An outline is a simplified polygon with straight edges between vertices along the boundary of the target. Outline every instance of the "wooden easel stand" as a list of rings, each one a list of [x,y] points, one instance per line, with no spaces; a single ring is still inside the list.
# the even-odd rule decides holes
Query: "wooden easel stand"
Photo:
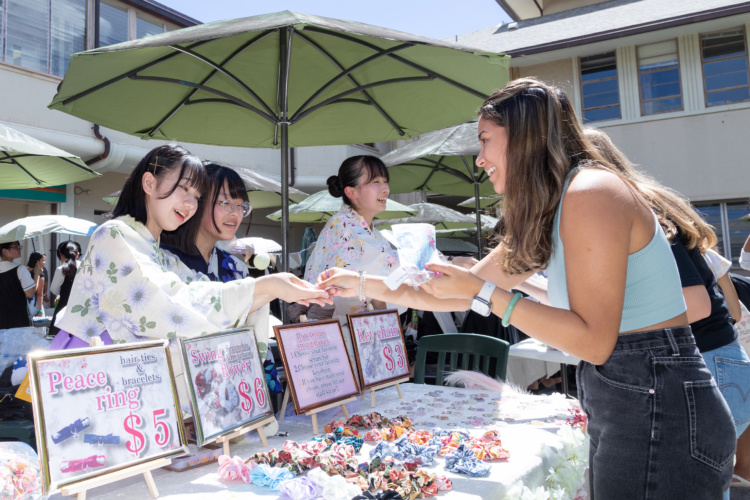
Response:
[[[163,467],[171,464],[171,459],[162,458],[115,472],[100,477],[82,481],[72,485],[61,488],[61,492],[63,496],[76,495],[77,500],[86,500],[86,491],[107,484],[140,474],[144,474],[144,479],[150,491],[152,498],[157,498],[159,494],[152,476],[151,470]]]
[[[349,420],[350,416],[345,406],[347,403],[357,401],[356,395],[345,400],[336,402],[331,404],[316,408],[305,413],[305,415],[308,415],[312,417],[312,421],[313,429],[314,434],[318,434],[318,430],[317,413],[338,406],[340,406],[345,418]]]
[[[312,417],[312,421],[314,434],[318,434],[317,413],[337,406],[340,406],[346,419],[350,418],[350,416],[344,404],[358,400],[356,395],[345,400],[340,401],[305,412],[305,415],[309,415]],[[278,419],[280,423],[283,422],[284,417],[289,400],[290,394],[290,389],[288,385],[283,397]]]
[[[384,389],[395,385],[399,396],[399,399],[403,399],[403,395],[400,386],[401,383],[409,382],[409,377],[407,377],[400,379],[396,380],[376,386],[371,387],[366,390],[369,390],[371,394],[371,407],[375,408],[376,404],[375,392],[378,390]],[[364,399],[364,391],[362,394],[362,399]]]
[[[228,434],[222,436],[217,439],[215,443],[222,444],[223,448],[223,454],[229,456],[230,456],[229,441],[234,438],[255,430],[257,430],[258,433],[263,446],[267,447],[268,445],[266,437],[263,431],[262,427],[274,421],[276,417],[270,416],[259,422],[253,423],[253,424],[236,430]]]

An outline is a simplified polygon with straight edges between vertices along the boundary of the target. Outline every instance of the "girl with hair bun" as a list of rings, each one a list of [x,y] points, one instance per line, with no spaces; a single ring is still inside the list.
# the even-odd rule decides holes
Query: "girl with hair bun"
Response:
[[[387,168],[378,157],[364,155],[347,158],[341,165],[337,174],[327,179],[329,193],[336,198],[342,198],[343,202],[338,212],[332,216],[322,231],[306,267],[305,279],[313,284],[321,272],[337,267],[374,275],[387,275],[399,266],[397,252],[372,224],[374,216],[385,210],[389,192],[389,174]],[[335,297],[332,307],[327,310],[345,326],[347,321],[346,315],[366,312],[368,300],[363,301],[356,297]],[[372,301],[375,309],[387,309],[385,302]],[[349,353],[353,357],[349,335],[344,335]]]

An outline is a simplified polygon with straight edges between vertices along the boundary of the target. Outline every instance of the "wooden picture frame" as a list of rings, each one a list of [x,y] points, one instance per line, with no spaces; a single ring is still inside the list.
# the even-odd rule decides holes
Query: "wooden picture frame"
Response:
[[[202,446],[238,429],[273,416],[264,370],[252,329],[243,328],[226,331],[191,339],[179,339],[186,379],[193,408],[197,445]]]
[[[401,381],[405,378],[409,378],[409,363],[406,351],[405,340],[399,317],[398,310],[393,309],[347,315],[352,343],[355,354],[360,386],[364,390],[381,386],[386,386],[395,381]]]
[[[358,395],[359,391],[350,359],[348,355],[340,323],[335,319],[279,326],[273,326],[296,414],[307,413],[318,408],[332,405]]]
[[[88,489],[85,484],[105,484],[131,475],[143,473],[150,477],[148,471],[188,452],[168,341],[150,341],[139,343],[31,353],[28,357],[36,436],[43,480],[42,487],[45,495],[58,490],[67,491]]]

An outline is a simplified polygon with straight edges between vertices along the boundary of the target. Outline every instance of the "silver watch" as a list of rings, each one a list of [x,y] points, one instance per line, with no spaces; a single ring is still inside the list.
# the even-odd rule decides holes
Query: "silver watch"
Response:
[[[471,310],[485,317],[489,316],[492,310],[492,305],[491,298],[496,286],[495,284],[489,281],[485,281],[478,295],[474,296],[471,302]]]

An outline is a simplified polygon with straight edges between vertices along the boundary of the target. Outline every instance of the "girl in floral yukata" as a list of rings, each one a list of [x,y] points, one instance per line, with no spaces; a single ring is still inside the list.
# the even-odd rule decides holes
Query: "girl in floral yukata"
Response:
[[[160,250],[159,242],[162,231],[174,231],[184,224],[189,224],[182,232],[186,241],[195,241],[201,218],[194,218],[208,183],[205,170],[199,159],[177,145],[164,145],[151,150],[136,167],[126,182],[113,213],[114,218],[101,225],[94,233],[74,282],[67,307],[58,314],[57,323],[66,337],[68,332],[88,344],[91,338],[101,336],[105,342],[123,343],[152,338],[192,338],[234,327],[277,297],[289,302],[315,303],[322,304],[330,302],[328,294],[288,273],[280,273],[256,278],[244,278],[225,283],[211,281],[205,274],[195,272],[172,255]]]
[[[229,282],[249,277],[248,267],[243,260],[218,247],[216,242],[233,240],[243,218],[249,215],[252,208],[249,202],[246,186],[238,173],[234,170],[215,163],[204,163],[209,182],[207,202],[202,205],[202,211],[194,217],[200,221],[195,240],[189,240],[188,228],[185,224],[173,232],[165,233],[161,240],[161,249],[174,255],[192,270],[203,274],[213,281]],[[275,366],[272,360],[267,359],[269,336],[269,308],[266,304],[251,316],[260,357],[270,389],[274,392],[279,392],[280,384],[277,377],[272,376]]]
[[[387,168],[380,159],[372,156],[355,156],[344,160],[337,175],[327,178],[328,192],[335,197],[344,199],[339,211],[331,217],[322,231],[306,267],[305,278],[309,283],[315,283],[320,273],[336,267],[374,275],[387,275],[398,267],[398,255],[391,245],[372,224],[374,216],[385,210],[389,192],[389,174]],[[334,297],[333,316],[346,326],[347,320],[346,315],[359,313],[367,311],[367,301],[362,301],[355,297]],[[344,337],[350,357],[354,358],[350,336],[345,332]],[[371,301],[375,309],[388,309],[385,302]]]

